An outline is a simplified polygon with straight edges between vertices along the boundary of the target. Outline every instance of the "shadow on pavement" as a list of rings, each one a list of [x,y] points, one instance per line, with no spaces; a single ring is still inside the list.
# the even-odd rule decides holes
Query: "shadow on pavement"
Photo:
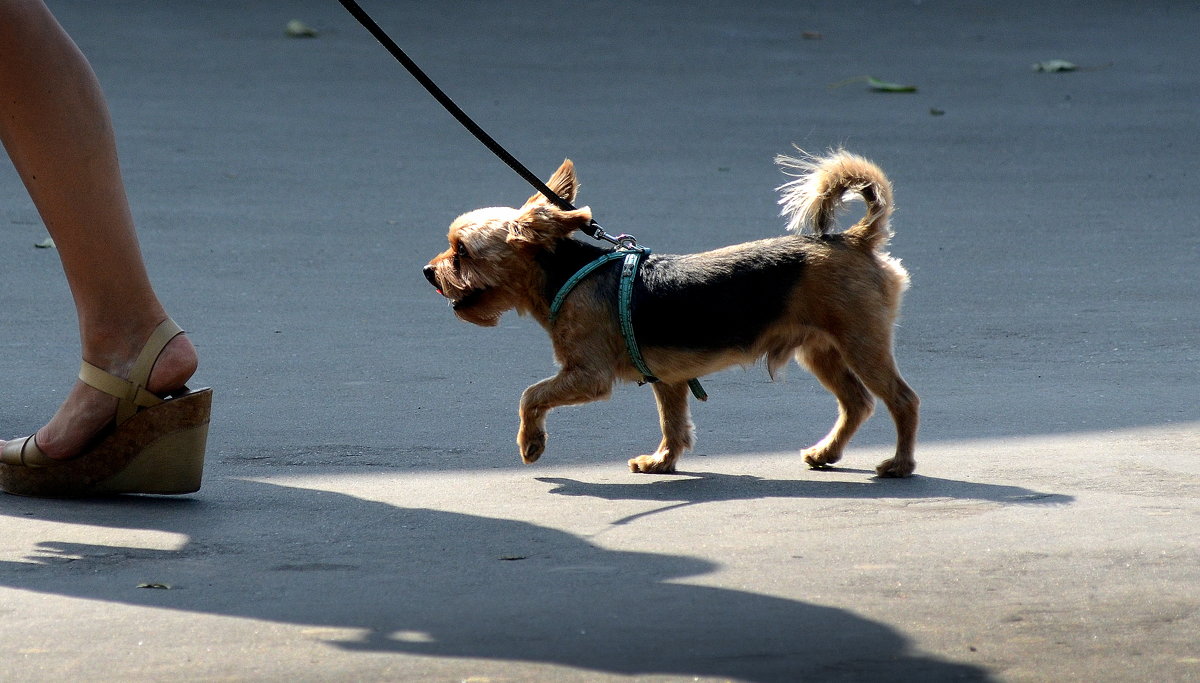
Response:
[[[436,510],[405,508],[324,491],[237,480],[222,482],[220,500],[127,499],[87,501],[42,501],[0,497],[0,515],[120,529],[149,529],[187,536],[180,548],[169,550],[43,541],[24,562],[0,562],[0,584],[10,588],[108,602],[287,623],[352,629],[345,639],[329,642],[342,650],[538,662],[619,674],[675,674],[752,680],[988,680],[982,668],[922,656],[898,631],[840,609],[734,590],[676,583],[677,579],[710,573],[717,567],[698,558],[607,550],[561,531],[525,523]],[[719,488],[759,495],[808,495],[801,483],[707,476],[678,482],[669,489],[688,500],[719,499]],[[584,485],[568,480],[551,480],[577,495],[636,496],[635,490],[666,487]],[[961,494],[1007,498],[1023,495],[1010,488],[959,484]],[[137,588],[148,581],[170,585],[171,591]]]
[[[601,499],[676,502],[670,505],[615,521],[613,525],[621,525],[655,514],[703,503],[770,498],[849,499],[881,498],[914,500],[919,499],[935,500],[939,499],[972,500],[1006,504],[1062,505],[1075,500],[1069,495],[1042,493],[1021,487],[959,481],[918,475],[902,480],[874,478],[866,481],[829,481],[764,479],[758,476],[679,472],[679,476],[656,481],[649,485],[643,483],[594,483],[554,477],[538,477],[538,481],[555,485],[549,492],[558,495],[591,497]],[[869,473],[865,470],[830,468],[835,471]]]
[[[902,480],[873,478],[865,481],[832,481],[767,479],[753,475],[739,475],[679,472],[676,476],[656,481],[649,485],[644,482],[626,483],[594,483],[554,477],[537,477],[538,481],[557,485],[549,492],[560,495],[593,497],[608,500],[646,500],[700,503],[768,498],[847,498],[932,499],[945,498],[982,501],[1006,504],[1065,504],[1073,502],[1073,496],[1039,492],[1021,487],[961,481],[918,475]],[[830,468],[835,471],[869,473],[866,469]]]

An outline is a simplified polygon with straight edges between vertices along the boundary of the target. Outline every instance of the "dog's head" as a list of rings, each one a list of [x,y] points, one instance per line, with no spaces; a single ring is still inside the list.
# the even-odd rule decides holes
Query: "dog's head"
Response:
[[[558,208],[540,194],[535,194],[518,209],[499,207],[479,209],[460,216],[451,224],[448,236],[449,248],[432,259],[423,269],[424,274],[437,291],[448,299],[451,307],[460,319],[482,326],[495,326],[503,313],[515,308],[522,312],[529,310],[538,287],[535,257],[539,252],[553,251],[555,244],[576,230],[585,228],[591,223],[591,211],[586,207],[569,212]],[[569,203],[574,201],[578,188],[572,162],[566,159],[546,184]]]

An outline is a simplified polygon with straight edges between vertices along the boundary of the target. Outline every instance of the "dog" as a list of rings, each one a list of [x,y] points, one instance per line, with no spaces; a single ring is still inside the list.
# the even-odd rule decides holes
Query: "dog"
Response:
[[[695,439],[688,402],[689,380],[735,365],[747,366],[764,359],[772,380],[791,357],[809,370],[837,399],[840,414],[827,436],[801,453],[809,466],[818,470],[838,462],[854,432],[871,415],[877,395],[890,411],[897,433],[896,454],[875,467],[880,477],[907,477],[913,473],[919,399],[899,374],[892,351],[892,333],[909,277],[899,262],[884,251],[890,232],[893,191],[889,180],[874,163],[840,149],[821,157],[781,155],[775,160],[792,179],[777,188],[790,234],[694,254],[645,256],[628,295],[632,330],[657,402],[662,438],[656,451],[627,461],[634,473],[672,473]],[[518,208],[482,208],[459,216],[449,228],[449,247],[424,266],[423,273],[462,321],[493,327],[507,310],[531,316],[549,332],[560,371],[526,389],[520,400],[517,444],[524,463],[534,463],[546,450],[546,414],[553,408],[609,398],[615,381],[646,381],[629,353],[618,316],[622,263],[609,262],[577,281],[552,318],[550,306],[564,284],[583,267],[612,250],[575,239],[572,234],[594,225],[589,207],[563,209],[537,193]],[[546,184],[571,207],[579,190],[573,163],[568,158]],[[851,227],[837,232],[835,212],[847,196],[865,201],[866,215]]]

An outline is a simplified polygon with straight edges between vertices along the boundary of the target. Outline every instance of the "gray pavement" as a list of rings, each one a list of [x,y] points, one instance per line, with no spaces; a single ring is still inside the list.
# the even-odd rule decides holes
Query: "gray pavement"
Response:
[[[554,371],[545,333],[515,314],[489,330],[456,321],[418,272],[462,210],[522,201],[532,190],[461,130],[333,0],[280,3],[62,0],[51,4],[93,62],[109,97],[145,253],[161,295],[203,353],[200,381],[217,390],[205,487],[193,497],[62,502],[0,496],[0,680],[782,680],[1200,680],[1200,350],[1197,124],[1200,5],[1185,1],[1024,3],[917,1],[846,3],[365,3],[385,28],[491,133],[543,176],[569,155],[577,163],[586,202],[609,230],[631,232],[658,252],[691,251],[778,234],[774,153],[841,145],[876,160],[894,180],[899,208],[892,249],[914,277],[897,338],[897,360],[924,402],[917,477],[893,482],[870,476],[895,438],[885,413],[872,418],[837,471],[810,472],[795,454],[830,427],[834,402],[802,369],[772,385],[761,367],[707,377],[710,402],[695,407],[699,445],[676,476],[630,475],[623,462],[658,441],[649,390],[621,387],[611,401],[552,414],[548,452],[536,466],[521,466],[513,440],[519,391]],[[0,164],[1,433],[15,437],[41,425],[62,398],[78,361],[72,309],[54,253],[34,247],[45,235],[11,168]],[[919,86],[914,94],[880,94],[848,79],[866,75]],[[1034,73],[1030,64],[1059,57],[1087,68],[1071,73]],[[315,40],[284,37],[291,18],[318,29]]]

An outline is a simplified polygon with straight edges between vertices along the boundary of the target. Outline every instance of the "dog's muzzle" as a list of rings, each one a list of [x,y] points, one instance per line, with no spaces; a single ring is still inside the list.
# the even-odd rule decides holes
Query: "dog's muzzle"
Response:
[[[423,269],[423,274],[430,283],[438,292],[440,295],[442,292],[441,287],[437,281],[435,273],[435,268],[431,265],[426,265]]]

